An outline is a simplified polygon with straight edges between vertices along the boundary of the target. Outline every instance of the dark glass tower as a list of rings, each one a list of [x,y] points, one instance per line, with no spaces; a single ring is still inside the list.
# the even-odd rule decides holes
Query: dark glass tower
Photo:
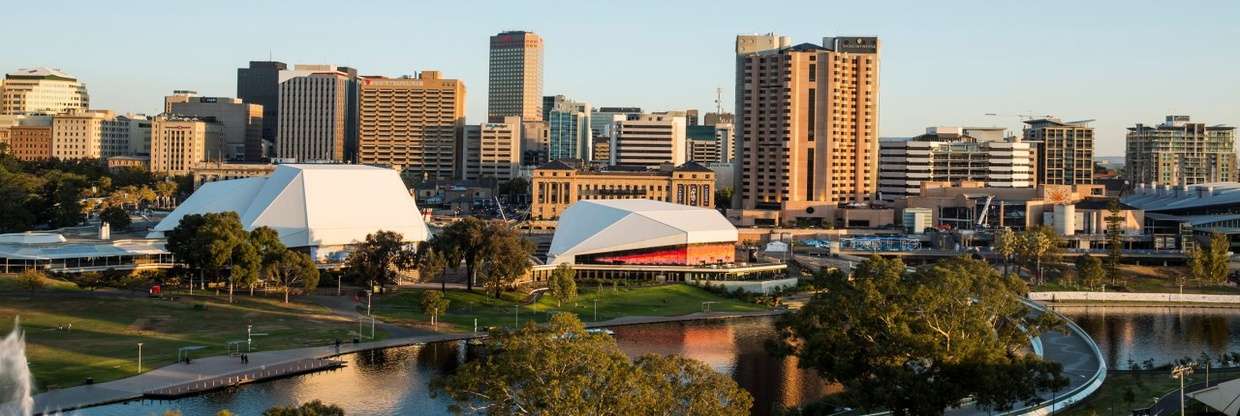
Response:
[[[237,75],[237,91],[236,96],[247,103],[263,105],[263,124],[262,139],[274,143],[276,139],[279,117],[279,71],[287,69],[287,65],[281,62],[273,61],[250,61],[248,68],[238,68]],[[246,161],[257,161],[263,158],[261,143],[247,143],[246,150]]]

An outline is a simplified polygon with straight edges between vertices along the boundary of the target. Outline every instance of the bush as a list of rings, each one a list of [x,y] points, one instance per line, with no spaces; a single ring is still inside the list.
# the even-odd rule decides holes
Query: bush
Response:
[[[114,228],[118,230],[123,230],[128,228],[131,224],[131,220],[129,214],[121,207],[113,205],[106,208],[100,213],[100,220],[109,223]]]

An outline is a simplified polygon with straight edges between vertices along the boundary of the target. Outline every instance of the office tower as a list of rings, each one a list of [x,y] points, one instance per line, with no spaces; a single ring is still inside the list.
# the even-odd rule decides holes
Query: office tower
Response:
[[[296,65],[293,70],[279,71],[279,110],[276,146],[276,156],[282,159],[301,162],[316,161],[346,161],[345,147],[347,138],[347,123],[349,119],[350,83],[355,82],[355,73],[348,69],[327,65]]]
[[[116,116],[112,112],[103,110],[91,111],[74,110],[70,112],[54,115],[52,121],[52,157],[61,160],[90,158],[95,159],[103,157],[103,124],[105,120],[110,120]]]
[[[538,166],[548,162],[549,146],[549,128],[546,122],[541,120],[532,121],[522,120],[522,166]]]
[[[104,119],[101,124],[102,135],[101,140],[101,157],[106,158],[111,158],[119,156],[128,156],[149,153],[149,145],[151,124],[149,119],[144,115],[126,114]]]
[[[641,110],[637,108],[632,108],[636,111],[627,112],[605,111],[602,108],[593,110],[590,114],[590,127],[592,136],[596,138],[601,137],[609,137],[614,134],[617,122],[627,119],[629,115],[641,114]],[[616,108],[609,108],[608,109],[613,110]]]
[[[686,122],[686,126],[695,126],[699,125],[699,111],[696,109],[689,109],[685,111]]]
[[[222,126],[211,118],[174,115],[165,114],[157,117],[152,122],[150,165],[151,172],[173,175],[189,174],[198,164],[207,160],[208,155],[217,153],[223,150],[222,133]]]
[[[281,62],[271,61],[250,61],[248,68],[237,68],[237,86],[236,97],[247,103],[261,105],[263,109],[263,118],[264,122],[262,136],[263,140],[274,143],[278,135],[277,133],[279,121],[279,95],[280,71],[287,70],[287,65]],[[265,157],[270,155],[260,155]]]
[[[1025,142],[1029,142],[1036,155],[1035,171],[1037,185],[1068,185],[1093,183],[1093,128],[1087,124],[1093,120],[1064,122],[1056,118],[1044,118],[1025,121],[1026,126],[1023,132]]]
[[[473,180],[491,178],[501,181],[507,181],[519,176],[520,167],[521,121],[520,117],[511,116],[503,118],[502,122],[465,126],[465,149],[463,153],[464,179]]]
[[[734,138],[735,129],[734,125],[729,122],[727,123],[719,123],[713,124],[715,134],[721,145],[721,158],[720,162],[725,163],[732,163],[735,159],[735,136]]]
[[[172,105],[176,103],[183,103],[188,102],[191,98],[195,98],[199,95],[196,91],[188,90],[174,90],[172,95],[165,96],[164,101],[164,107],[163,112],[168,113],[172,112]]]
[[[547,145],[548,159],[552,160],[567,159],[574,159],[589,160],[592,156],[593,150],[591,146],[592,136],[590,126],[590,107],[588,103],[572,101],[563,96],[555,96],[544,99],[544,104],[550,104],[551,108],[545,108],[545,120],[547,124],[548,134]]]
[[[611,147],[612,159],[610,164],[621,166],[632,166],[651,167],[669,163],[679,166],[685,162],[685,121],[683,116],[652,114],[640,114],[618,123],[617,133]]]
[[[1030,144],[1021,142],[1015,138],[1003,138],[1003,128],[941,127],[929,127],[925,134],[906,139],[880,140],[879,191],[883,200],[890,200],[920,195],[921,182],[949,182],[972,181],[984,183],[987,188],[1026,188],[1035,186],[1034,177],[1030,164]]]
[[[25,161],[44,160],[52,158],[52,116],[30,116],[20,119],[17,125],[13,125],[8,128],[10,152],[15,158]]]
[[[611,159],[611,141],[608,139],[600,140],[600,137],[596,137],[592,144],[592,156],[591,160],[599,162],[605,165],[610,163]]]
[[[0,114],[18,115],[37,114],[55,114],[78,110],[89,110],[89,97],[86,86],[74,77],[57,69],[47,68],[34,68],[32,69],[22,69],[5,75],[4,81],[0,86]]]
[[[709,112],[703,116],[703,125],[729,124],[733,124],[734,117],[731,113]]]
[[[686,126],[686,142],[687,160],[699,163],[704,165],[711,163],[722,162],[722,156],[724,153],[723,146],[716,134],[714,126]]]
[[[873,37],[827,37],[821,45],[807,43],[791,46],[788,37],[769,35],[742,35],[737,37],[736,125],[735,142],[737,153],[735,206],[747,210],[781,211],[787,215],[816,213],[814,207],[834,206],[841,202],[858,202],[873,199],[877,189],[879,40]]]
[[[543,40],[536,33],[521,31],[506,31],[490,37],[488,109],[488,117],[520,116],[525,121],[543,120],[541,107],[543,80]]]
[[[465,85],[461,80],[443,79],[438,71],[423,71],[415,77],[390,78],[378,77],[367,77],[363,79],[360,98],[359,163],[389,165],[402,170],[418,174],[427,179],[450,179],[459,174],[458,158],[462,147],[460,142],[464,125]]]
[[[265,122],[263,118],[264,110],[261,105],[246,103],[242,99],[222,97],[178,96],[174,95],[168,98],[181,97],[169,104],[168,113],[184,116],[207,117],[213,118],[221,125],[225,152],[221,155],[213,154],[208,155],[208,160],[219,161],[243,161],[256,162],[261,160],[262,132]]]
[[[1153,126],[1138,124],[1127,129],[1125,163],[1125,173],[1130,182],[1181,186],[1205,183],[1234,181],[1235,169],[1235,127],[1219,125],[1211,126],[1198,122],[1191,122],[1189,115],[1167,115],[1164,123]]]

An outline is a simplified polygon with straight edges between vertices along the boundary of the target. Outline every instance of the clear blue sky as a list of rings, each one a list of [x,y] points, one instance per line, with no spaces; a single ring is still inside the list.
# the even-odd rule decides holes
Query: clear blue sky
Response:
[[[533,30],[546,39],[545,94],[562,94],[600,106],[639,106],[651,110],[713,108],[714,88],[725,88],[725,109],[730,111],[735,34],[773,31],[793,37],[794,42],[816,42],[829,35],[876,35],[882,39],[881,136],[910,136],[931,125],[1000,125],[1017,129],[1019,119],[983,116],[988,112],[1054,114],[1066,119],[1097,119],[1097,155],[1122,155],[1124,127],[1137,122],[1158,123],[1169,112],[1188,114],[1212,124],[1240,125],[1240,1],[855,1],[571,1],[434,1],[430,7],[406,1],[71,1],[60,3],[25,1],[4,6],[4,24],[0,26],[0,71],[36,66],[59,67],[88,83],[94,107],[126,112],[158,112],[165,94],[175,89],[194,89],[205,95],[234,96],[236,67],[271,56],[287,63],[331,63],[355,67],[365,74],[395,76],[432,68],[467,82],[467,121],[476,122],[486,114],[487,36],[506,29]]]

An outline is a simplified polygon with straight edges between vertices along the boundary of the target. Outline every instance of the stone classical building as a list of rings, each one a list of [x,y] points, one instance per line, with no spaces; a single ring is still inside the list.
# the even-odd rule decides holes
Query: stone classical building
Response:
[[[227,180],[267,176],[271,174],[275,169],[277,165],[265,163],[232,163],[210,162],[201,162],[193,167],[191,171],[193,179],[194,189],[196,189],[205,183]]]
[[[465,86],[461,80],[443,79],[438,71],[423,71],[415,77],[390,78],[367,77],[362,80],[361,94],[359,140],[359,163],[390,166],[431,179],[448,179],[460,173],[458,164],[464,124]]]
[[[1231,181],[1236,180],[1235,127],[1218,125],[1208,126],[1204,123],[1190,121],[1190,117],[1186,115],[1168,115],[1164,123],[1153,126],[1138,124],[1134,127],[1129,127],[1126,139],[1125,174],[1129,182],[1178,186]]]
[[[564,161],[553,161],[533,170],[531,219],[543,226],[552,225],[566,207],[579,200],[606,199],[648,199],[701,207],[714,207],[715,176],[713,171],[696,163],[690,162],[675,167],[667,166],[661,169],[647,170],[590,170],[571,165]]]

